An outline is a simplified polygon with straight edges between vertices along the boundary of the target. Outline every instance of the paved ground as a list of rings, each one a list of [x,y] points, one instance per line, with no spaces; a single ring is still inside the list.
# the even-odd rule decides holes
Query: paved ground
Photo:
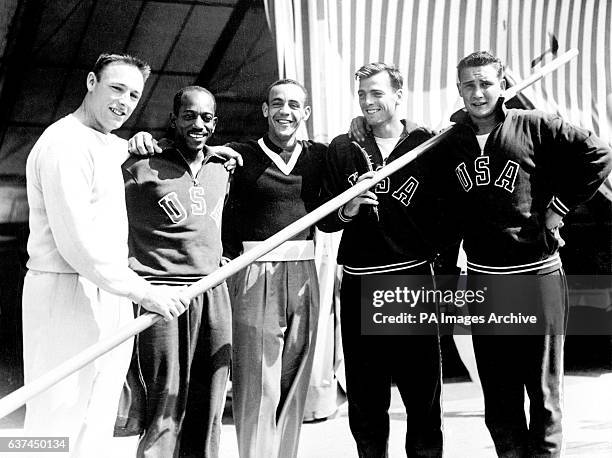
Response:
[[[579,457],[612,457],[612,373],[600,374],[591,373],[584,375],[569,375],[565,379],[566,435],[567,441],[566,456]],[[444,383],[444,393],[445,457],[468,458],[491,457],[495,456],[492,443],[484,424],[482,399],[479,386],[470,382]],[[356,457],[356,451],[349,431],[346,404],[341,409],[337,418],[314,424],[303,424],[299,453],[299,458]],[[405,415],[402,402],[396,389],[394,388],[390,412],[391,422],[391,432],[389,452],[390,458],[404,457],[403,442],[405,431]],[[223,430],[222,442],[223,458],[237,458],[234,426],[226,423]]]
[[[591,372],[567,375],[565,379],[565,403],[566,457],[612,457],[612,372]],[[482,400],[479,386],[470,382],[444,383],[445,458],[474,458],[495,456],[492,443],[484,425]],[[318,423],[303,424],[299,458],[332,458],[355,457],[356,453],[348,425],[346,404],[341,407],[336,418]],[[405,456],[403,449],[403,437],[405,433],[405,416],[398,391],[394,388],[390,413],[391,421],[390,458]],[[235,431],[230,416],[225,416],[221,444],[221,458],[238,458]],[[113,448],[107,456],[116,458],[133,458],[136,441],[132,438],[114,439]],[[12,429],[17,425],[5,425],[5,429],[0,430],[0,435],[19,435],[20,429]]]

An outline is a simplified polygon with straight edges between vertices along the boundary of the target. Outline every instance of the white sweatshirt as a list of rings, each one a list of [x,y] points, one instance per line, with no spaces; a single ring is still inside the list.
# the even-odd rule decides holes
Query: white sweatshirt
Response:
[[[128,267],[128,227],[121,164],[126,158],[127,142],[112,134],[103,134],[82,124],[74,115],[68,115],[47,128],[34,146],[27,160],[26,171],[28,200],[30,209],[28,251],[30,258],[27,265],[30,270],[60,273],[78,273],[106,291],[122,296],[127,296],[134,302],[141,302],[149,285]]]

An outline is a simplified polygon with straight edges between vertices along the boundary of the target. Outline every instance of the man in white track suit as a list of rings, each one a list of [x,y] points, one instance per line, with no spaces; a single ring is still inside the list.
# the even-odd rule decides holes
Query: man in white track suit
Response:
[[[127,142],[110,133],[128,119],[140,98],[150,70],[147,64],[129,55],[102,54],[86,78],[87,92],[81,105],[75,112],[59,120],[46,129],[30,153],[26,167],[30,233],[28,244],[29,260],[23,295],[24,377],[28,384],[84,349],[113,334],[123,325],[133,319],[132,301],[170,320],[184,311],[177,289],[165,286],[153,286],[128,268],[128,229],[121,164],[127,158]],[[104,456],[108,451],[105,441],[111,438],[122,384],[130,362],[132,343],[131,339],[28,402],[26,407],[25,432],[28,436],[68,436],[72,456],[86,458]]]

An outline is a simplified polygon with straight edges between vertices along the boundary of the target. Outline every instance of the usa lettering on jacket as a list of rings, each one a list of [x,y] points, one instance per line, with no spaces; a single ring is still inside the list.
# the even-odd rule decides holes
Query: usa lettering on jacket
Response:
[[[399,187],[392,192],[392,197],[400,202],[407,207],[410,203],[417,189],[419,182],[415,177],[411,176]],[[388,194],[391,190],[391,182],[389,177],[386,177],[374,186],[373,192],[377,194]],[[348,177],[348,180],[351,186],[355,185],[359,176],[359,172],[355,172]],[[379,166],[376,171],[383,167]]]
[[[186,219],[188,215],[184,205],[181,202],[176,192],[173,191],[165,195],[158,201],[158,205],[162,208],[174,224],[180,223]],[[194,215],[205,215],[207,208],[203,188],[198,186],[193,186],[189,189],[190,205],[191,213]]]
[[[465,192],[469,192],[474,186],[480,187],[489,185],[491,181],[491,172],[489,164],[489,156],[484,155],[476,157],[471,170],[472,175],[465,162],[461,162],[455,169],[458,180]],[[511,193],[514,191],[515,183],[518,173],[520,167],[518,163],[512,160],[507,160],[505,165],[500,173],[494,181],[494,185]]]

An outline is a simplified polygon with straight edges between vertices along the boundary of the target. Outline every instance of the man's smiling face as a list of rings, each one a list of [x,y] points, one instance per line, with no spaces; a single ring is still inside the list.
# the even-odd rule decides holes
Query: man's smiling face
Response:
[[[275,143],[292,143],[301,124],[307,120],[310,115],[310,107],[305,105],[306,99],[306,95],[300,87],[294,84],[280,84],[271,88],[268,98],[268,101],[263,104],[262,109],[264,117],[268,119],[268,134]]]
[[[108,133],[122,126],[132,113],[141,97],[144,85],[144,79],[140,70],[134,65],[118,62],[107,65],[101,72],[99,79],[92,73],[88,74],[87,85],[90,97],[89,109],[92,116],[93,128],[101,132]]]
[[[388,123],[400,114],[397,109],[402,97],[402,88],[397,89],[392,86],[391,80],[389,74],[385,71],[381,71],[368,78],[360,79],[358,94],[360,107],[367,123],[373,128]]]
[[[175,139],[183,151],[195,153],[203,150],[207,141],[213,134],[216,126],[217,120],[215,116],[215,102],[212,96],[204,91],[194,90],[184,92],[181,98],[181,104],[178,114],[172,116],[172,122],[175,129]]]

